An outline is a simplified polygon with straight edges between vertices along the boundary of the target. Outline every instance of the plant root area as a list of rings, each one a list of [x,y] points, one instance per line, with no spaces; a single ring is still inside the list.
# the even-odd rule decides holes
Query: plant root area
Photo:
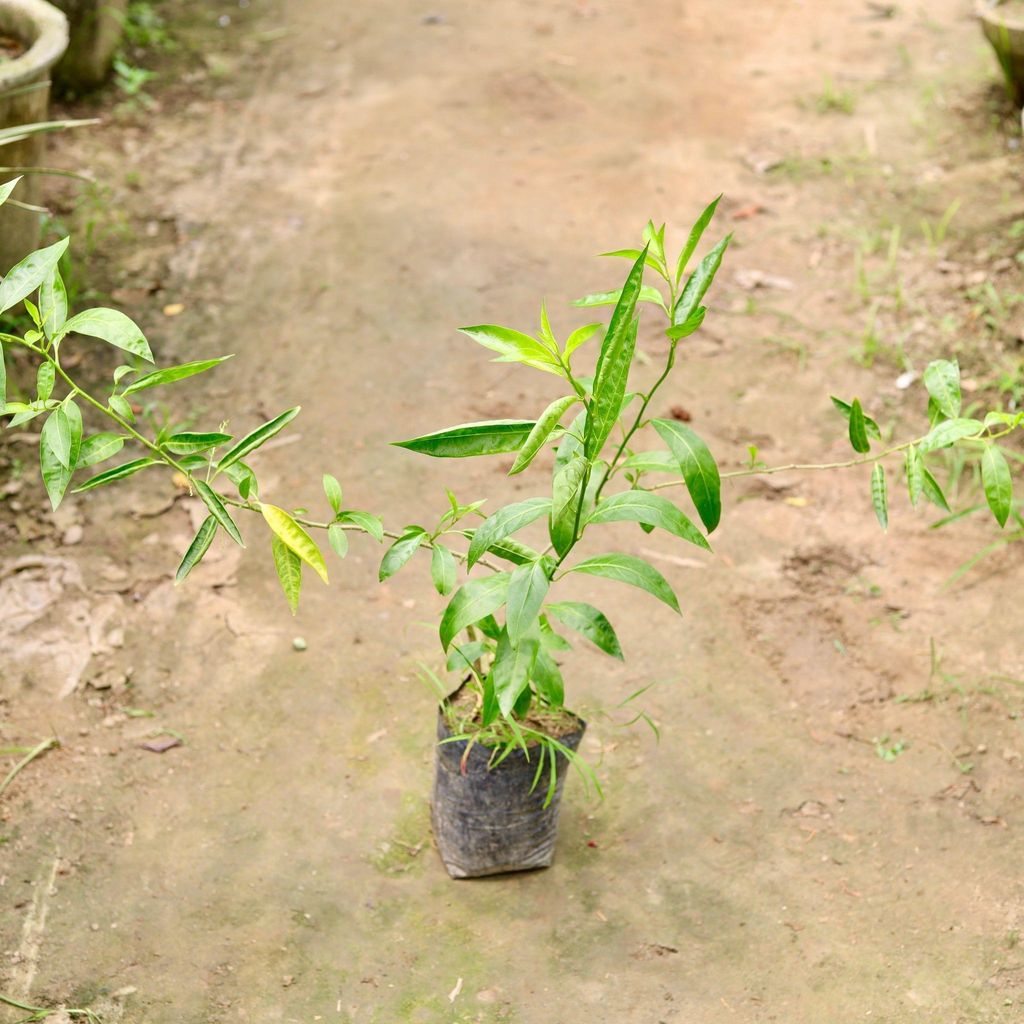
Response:
[[[933,531],[936,510],[910,507],[893,465],[890,530],[874,522],[867,469],[727,481],[713,555],[622,523],[601,544],[651,559],[680,593],[681,617],[645,596],[583,581],[564,598],[596,601],[614,623],[628,659],[622,664],[579,646],[563,660],[571,707],[589,722],[582,751],[596,767],[603,803],[568,779],[555,866],[546,871],[469,884],[449,881],[432,846],[428,820],[436,705],[419,666],[442,672],[434,628],[440,605],[423,564],[377,586],[378,546],[358,538],[327,589],[310,576],[297,619],[288,615],[261,522],[241,520],[247,551],[219,542],[183,587],[172,586],[175,566],[203,514],[170,477],[139,477],[43,513],[34,423],[0,441],[0,741],[6,770],[48,736],[61,742],[24,765],[0,799],[0,993],[39,1007],[92,1007],[110,1024],[491,1022],[1009,1024],[1024,1017],[1024,769],[1021,544],[1006,544],[953,583],[954,570],[999,537],[981,514]],[[687,340],[655,414],[689,419],[728,471],[746,465],[751,444],[769,465],[850,458],[845,424],[828,397],[854,398],[898,440],[924,432],[926,396],[919,376],[931,358],[960,358],[967,400],[1024,401],[1020,121],[1001,96],[998,68],[963,0],[898,3],[687,0],[448,3],[216,2],[161,4],[178,47],[158,58],[144,101],[112,92],[56,108],[61,115],[102,114],[103,125],[52,138],[47,162],[92,173],[95,189],[54,178],[47,201],[73,234],[78,309],[108,299],[142,323],[162,364],[235,353],[217,372],[167,391],[150,415],[242,431],[301,401],[302,416],[258,457],[266,500],[318,508],[323,471],[341,479],[347,505],[387,512],[389,523],[429,522],[446,507],[444,487],[491,507],[546,491],[548,463],[509,479],[510,458],[436,462],[386,444],[465,420],[533,417],[558,394],[554,378],[490,361],[454,329],[469,322],[533,329],[543,297],[559,335],[591,318],[570,300],[620,285],[626,265],[592,255],[637,244],[646,219],[665,220],[673,250],[708,199],[725,192],[709,242],[735,232],[702,332]],[[647,385],[667,342],[653,324],[641,325],[639,383]],[[973,474],[948,463],[940,478],[961,508],[980,501]],[[107,378],[117,359],[85,340],[74,351],[86,378]],[[622,726],[642,708],[661,731]]]

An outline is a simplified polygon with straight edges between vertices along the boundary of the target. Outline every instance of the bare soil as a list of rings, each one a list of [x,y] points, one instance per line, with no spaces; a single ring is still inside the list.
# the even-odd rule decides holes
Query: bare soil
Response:
[[[683,617],[626,593],[580,586],[608,612],[627,648],[624,666],[581,649],[564,666],[607,799],[595,805],[568,783],[557,862],[548,872],[455,886],[431,850],[427,813],[435,708],[417,665],[438,659],[431,621],[440,603],[423,572],[375,587],[377,551],[361,543],[290,621],[256,525],[245,552],[220,544],[181,589],[171,575],[200,514],[169,480],[136,480],[43,514],[30,432],[7,440],[0,562],[1,745],[29,745],[56,733],[63,744],[23,770],[0,803],[0,991],[38,1005],[93,1005],[110,1021],[182,1024],[221,1022],[703,1022],[1011,1024],[1024,1010],[1020,852],[1024,815],[1020,545],[1012,543],[952,586],[950,573],[995,537],[979,516],[933,532],[934,516],[895,497],[888,534],[873,522],[865,473],[786,475],[731,486],[713,557],[623,526],[620,548],[652,558],[681,593]],[[634,243],[646,218],[664,219],[676,244],[706,200],[724,190],[720,230],[736,234],[707,322],[665,391],[662,409],[682,409],[727,467],[742,465],[752,444],[769,463],[846,457],[847,442],[828,395],[859,396],[885,429],[916,430],[923,419],[923,388],[895,382],[936,355],[959,355],[972,398],[1020,387],[1022,320],[1019,122],[1000,97],[997,68],[963,0],[916,3],[511,2],[217,3],[177,6],[188,45],[152,87],[158,106],[110,109],[106,127],[54,140],[51,162],[90,168],[104,187],[70,214],[84,266],[80,291],[105,290],[145,325],[161,361],[238,353],[204,388],[180,390],[166,414],[244,427],[302,401],[295,442],[260,457],[265,492],[291,504],[317,504],[321,472],[338,475],[353,506],[386,508],[392,521],[420,522],[452,486],[463,500],[531,493],[504,461],[438,465],[385,444],[451,422],[536,412],[555,396],[519,369],[493,364],[453,329],[466,322],[534,323],[543,296],[561,332],[577,322],[564,303],[615,283],[620,270],[590,254]],[[622,729],[603,713],[652,680],[642,705],[662,730]],[[106,357],[83,345],[83,373],[107,370]],[[170,734],[183,742],[159,755],[140,744]],[[952,488],[962,505],[975,499],[968,474]],[[652,325],[640,344],[653,358],[662,343]]]

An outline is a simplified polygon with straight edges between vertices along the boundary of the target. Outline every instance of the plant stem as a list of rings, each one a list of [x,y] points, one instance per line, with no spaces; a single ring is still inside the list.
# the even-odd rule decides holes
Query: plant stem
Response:
[[[9,772],[0,785],[0,799],[2,797],[17,775],[31,762],[49,750],[60,745],[59,740],[55,737],[51,737],[34,746]]]

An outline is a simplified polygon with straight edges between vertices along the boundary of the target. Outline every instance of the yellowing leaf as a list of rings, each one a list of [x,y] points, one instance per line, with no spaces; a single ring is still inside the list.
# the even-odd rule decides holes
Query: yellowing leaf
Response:
[[[271,529],[284,544],[301,559],[314,569],[324,582],[328,583],[328,574],[326,564],[322,554],[316,544],[304,529],[284,510],[273,505],[263,504],[261,510],[265,520]]]

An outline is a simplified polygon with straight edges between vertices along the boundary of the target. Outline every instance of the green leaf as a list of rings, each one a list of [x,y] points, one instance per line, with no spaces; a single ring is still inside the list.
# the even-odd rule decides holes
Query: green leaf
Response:
[[[232,464],[244,458],[274,436],[296,417],[300,411],[301,407],[297,406],[286,411],[252,431],[235,444],[219,461],[217,465],[217,472],[222,471]]]
[[[1005,526],[1013,507],[1013,483],[1007,459],[997,445],[991,444],[986,447],[981,460],[982,482],[987,502],[992,513],[1001,528]]]
[[[431,559],[431,577],[436,590],[441,596],[446,596],[454,590],[456,581],[456,565],[454,557],[449,549],[435,541],[433,547]]]
[[[708,542],[689,518],[670,501],[659,495],[641,490],[631,490],[602,499],[586,520],[588,525],[612,522],[632,521],[663,529],[706,550],[711,550]]]
[[[586,459],[578,456],[556,472],[553,482],[553,494],[549,524],[549,535],[556,552],[561,556],[570,549],[576,538],[577,519],[582,520],[582,515],[579,511],[583,496],[585,480],[590,467]]]
[[[568,361],[573,353],[582,345],[597,334],[604,330],[604,325],[600,323],[594,323],[585,325],[573,331],[566,340],[563,352],[563,357]]]
[[[700,517],[709,533],[713,532],[721,519],[721,484],[720,473],[714,458],[705,442],[690,427],[674,420],[654,419],[653,426],[677,460],[688,490]]]
[[[530,677],[539,649],[539,641],[534,637],[523,638],[518,644],[513,644],[506,629],[499,639],[492,671],[495,690],[501,714],[507,717],[512,711],[519,697],[529,685]]]
[[[55,382],[55,368],[53,363],[49,361],[40,362],[37,372],[37,398],[41,401],[46,401],[51,397]]]
[[[882,437],[880,429],[876,421],[864,414],[862,409],[862,416],[864,423],[867,436],[876,440],[881,440]],[[835,407],[844,417],[848,421],[850,420],[853,406],[834,396],[830,396],[832,402]]]
[[[478,640],[462,645],[453,645],[447,658],[446,667],[448,671],[457,672],[463,672],[467,669],[473,669],[474,663],[491,650],[487,642]]]
[[[621,300],[624,288],[612,291],[590,294],[573,301],[572,305],[578,307],[594,307],[610,305],[617,305]],[[641,285],[635,301],[652,303],[667,311],[663,296],[657,288],[647,285]],[[640,257],[636,262],[641,264],[642,271],[642,263]]]
[[[962,403],[959,366],[955,361],[937,360],[930,363],[924,371],[923,379],[926,389],[942,413],[950,419],[959,417]]]
[[[380,543],[384,539],[383,526],[381,518],[372,514],[356,510],[345,510],[340,515],[340,521],[353,523]]]
[[[723,196],[719,195],[706,207],[694,224],[689,234],[687,242],[680,254],[677,264],[675,276],[676,285],[680,282],[688,264],[700,241],[705,230],[715,215],[718,203]]]
[[[271,540],[273,558],[278,577],[293,615],[297,612],[300,597],[302,577],[301,578],[302,561],[297,553],[284,543],[278,535],[273,534]]]
[[[229,513],[221,497],[204,480],[196,480],[195,485],[200,497],[221,526],[235,542],[241,547],[245,546],[240,533]]]
[[[673,454],[663,451],[647,451],[633,454],[622,462],[622,468],[626,470],[635,470],[639,472],[653,472],[676,473],[680,471],[680,462]]]
[[[634,313],[641,286],[644,263],[642,256],[633,265],[611,318],[602,346],[596,367],[592,401],[588,417],[585,450],[586,457],[593,461],[601,451],[618,418],[625,395],[629,372],[635,350],[637,326]]]
[[[135,421],[135,416],[129,402],[122,395],[112,394],[108,400],[108,405],[111,410],[125,421],[131,423]]]
[[[173,454],[184,455],[199,453],[226,444],[232,440],[232,435],[218,432],[205,433],[181,432],[172,435],[164,442],[163,447]]]
[[[672,314],[672,325],[685,324],[696,312],[720,268],[724,254],[733,236],[729,234],[708,253],[690,276],[679,297]]]
[[[394,446],[434,457],[445,458],[458,458],[505,453],[520,450],[535,426],[535,421],[513,420],[496,420],[463,424],[423,436],[400,442],[391,442]]]
[[[564,371],[556,355],[535,338],[509,328],[492,325],[479,325],[459,329],[461,332],[486,348],[499,353],[498,362],[518,362],[560,376],[564,376]]]
[[[923,454],[950,446],[967,437],[973,437],[980,434],[984,428],[983,422],[969,418],[959,418],[938,422],[919,444],[919,451]]]
[[[116,367],[112,376],[113,382],[116,388],[124,378],[137,372],[137,368],[129,364],[123,364]]]
[[[579,400],[575,394],[555,400],[545,409],[534,425],[521,448],[508,475],[518,474],[527,468],[541,449],[567,410]]]
[[[198,530],[183,557],[175,574],[175,586],[184,581],[192,570],[203,558],[211,546],[217,531],[217,519],[211,514],[204,521]]]
[[[59,271],[59,266],[55,265],[42,282],[39,289],[40,313],[44,331],[47,337],[52,339],[63,327],[67,319],[68,309],[68,298],[65,285]]]
[[[538,695],[553,708],[561,708],[564,704],[564,680],[556,662],[542,647],[537,653],[531,673]]]
[[[58,508],[70,482],[73,472],[59,459],[50,446],[48,435],[45,429],[40,436],[40,448],[39,453],[41,474],[53,511]]]
[[[332,474],[323,474],[323,489],[329,503],[336,516],[340,513],[342,502],[342,489],[338,480]]]
[[[624,554],[612,553],[591,558],[572,567],[569,572],[583,573],[622,582],[643,589],[665,603],[676,612],[680,610],[676,597],[671,587],[662,575],[644,560]]]
[[[328,528],[328,540],[332,548],[339,557],[344,559],[348,553],[349,545],[347,534],[341,525],[337,523],[331,523]]]
[[[325,584],[329,582],[326,563],[317,545],[301,525],[286,511],[274,505],[261,504],[261,512],[268,525],[281,541],[318,574]]]
[[[567,640],[554,630],[547,615],[541,614],[538,619],[540,637],[542,649],[549,651],[567,651],[572,649],[572,645]]]
[[[447,650],[454,638],[465,628],[496,612],[505,602],[510,579],[510,572],[500,572],[479,580],[472,580],[465,584],[455,592],[442,617],[439,633],[443,648]]]
[[[540,557],[540,553],[526,545],[518,542],[511,538],[507,538],[494,542],[489,549],[489,554],[510,562],[515,565],[519,565],[534,561]]]
[[[595,607],[585,602],[558,602],[546,605],[546,611],[554,616],[567,626],[579,633],[605,653],[620,660],[624,660],[624,655],[614,630],[606,616]]]
[[[71,469],[76,466],[80,449],[82,424],[80,412],[72,402],[66,406],[62,404],[50,415],[43,426],[42,435],[53,454],[64,468]]]
[[[905,464],[909,497],[912,505],[916,506],[922,494],[924,485],[924,478],[923,474],[924,468],[921,457],[916,447],[912,445],[906,450],[905,459]]]
[[[707,309],[703,306],[699,306],[683,323],[667,328],[665,334],[671,341],[676,342],[690,336],[700,329],[706,317]]]
[[[0,206],[8,200],[14,189],[22,179],[23,175],[19,176],[7,182],[0,186]]]
[[[872,471],[870,488],[873,507],[879,522],[884,530],[888,528],[888,509],[887,486],[884,468],[881,463],[876,463]]]
[[[851,406],[849,420],[849,436],[852,447],[857,453],[866,453],[870,451],[870,443],[867,436],[865,417],[859,399],[855,398]]]
[[[204,372],[232,358],[230,355],[213,359],[195,361],[151,372],[139,378],[125,388],[123,394],[128,395],[150,388],[176,382]]]
[[[385,553],[381,562],[379,570],[379,580],[383,581],[389,578],[399,571],[409,560],[427,536],[425,532],[420,526],[407,527],[403,535],[397,539]]]
[[[65,238],[50,246],[33,252],[13,267],[0,284],[0,313],[6,312],[36,290],[48,276],[67,248],[70,239]]]
[[[517,646],[536,621],[542,604],[550,586],[548,572],[551,560],[542,558],[532,563],[519,566],[513,571],[508,588],[506,615],[506,625],[510,642]]]
[[[127,462],[91,477],[88,481],[74,489],[73,493],[81,493],[128,477],[152,465],[158,464],[159,460],[151,458],[141,458]]]
[[[537,497],[503,507],[487,518],[473,533],[468,553],[467,568],[471,569],[494,544],[505,539],[524,527],[550,512],[552,503],[549,499]]]
[[[943,493],[941,488],[929,470],[922,463],[922,480],[923,492],[926,498],[934,504],[947,512],[951,512],[950,507]]]
[[[128,316],[117,310],[99,307],[86,310],[68,319],[54,335],[54,345],[69,334],[76,333],[100,339],[120,349],[128,352],[150,363],[154,361],[150,348],[140,328]]]

